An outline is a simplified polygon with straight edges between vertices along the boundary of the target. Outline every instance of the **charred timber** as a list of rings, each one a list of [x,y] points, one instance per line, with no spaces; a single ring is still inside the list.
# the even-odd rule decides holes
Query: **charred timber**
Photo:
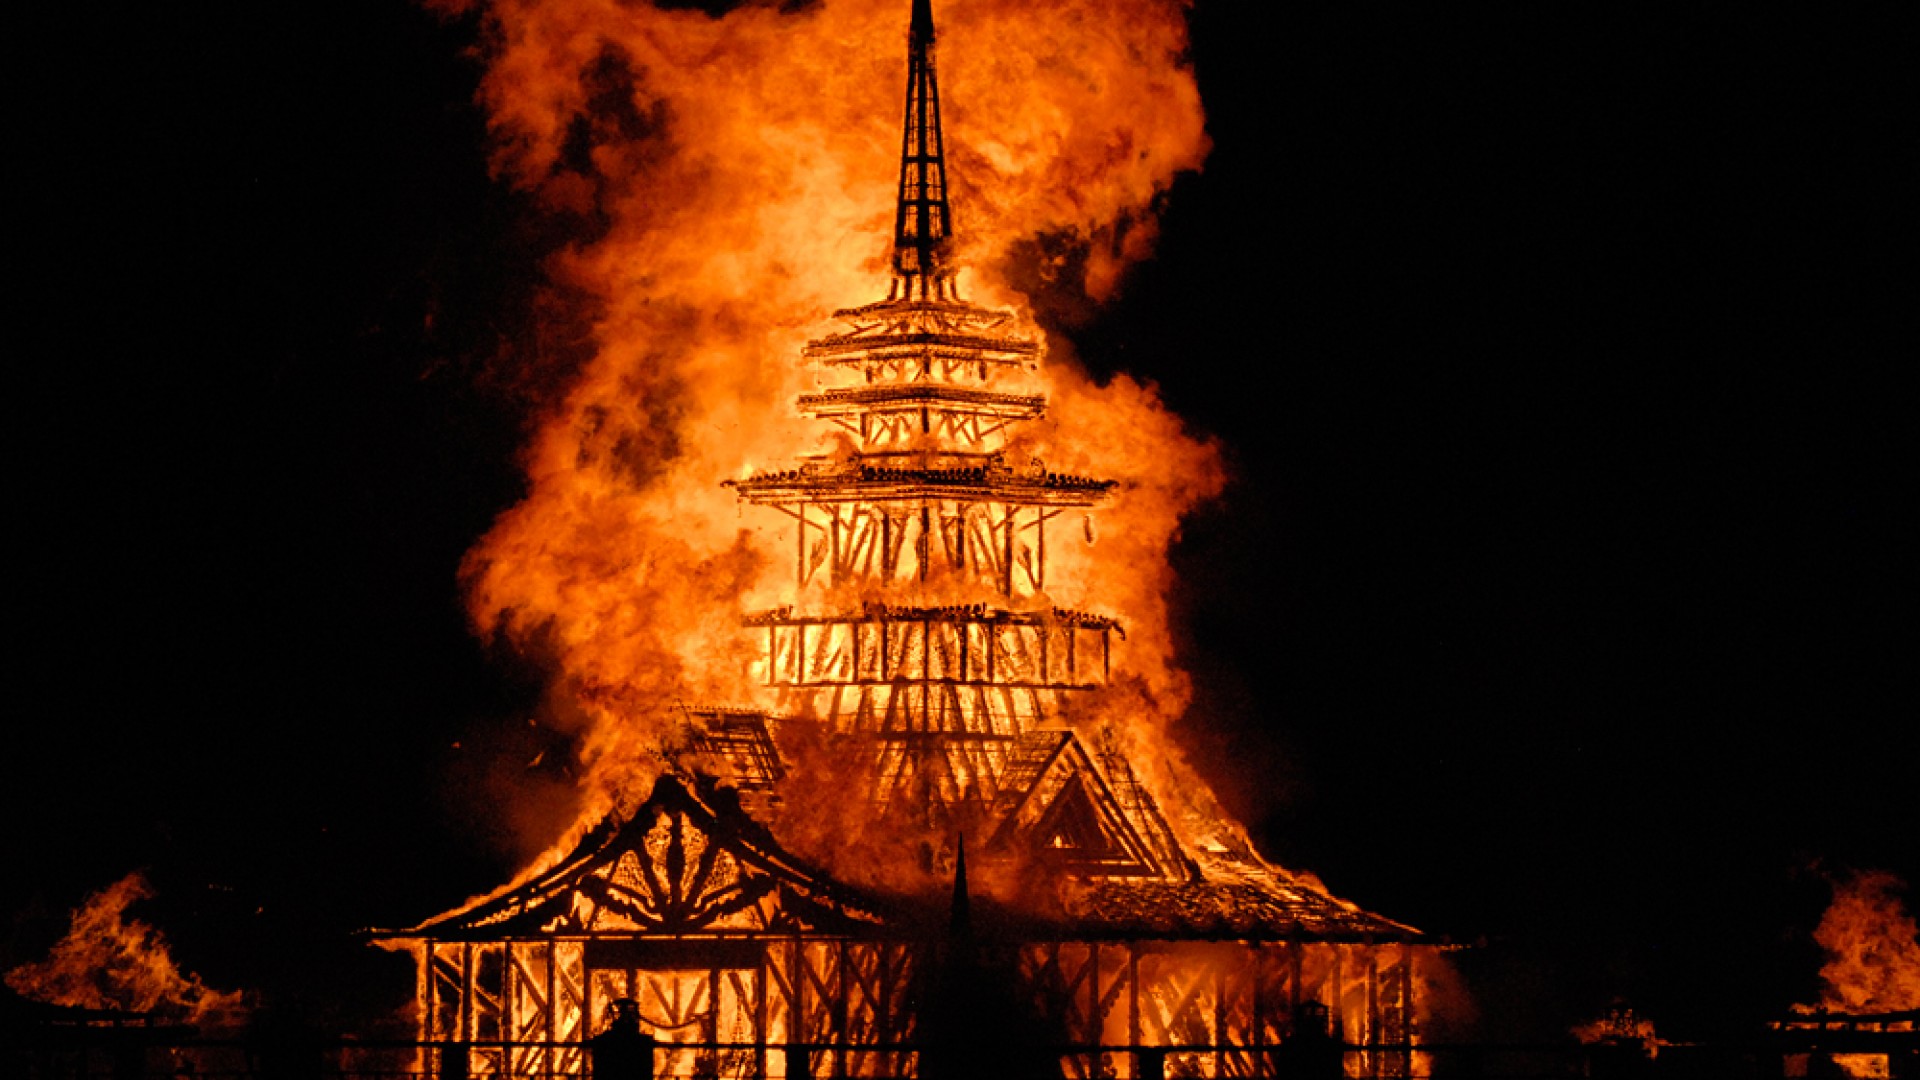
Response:
[[[857,613],[810,615],[794,615],[791,604],[743,617],[743,625],[751,627],[806,625],[838,625],[885,621],[984,624],[1000,626],[1066,626],[1096,630],[1114,630],[1126,637],[1122,623],[1113,617],[1058,607],[1043,611],[1026,612],[989,608],[983,604],[924,607],[893,605],[869,602]]]
[[[757,474],[748,478],[722,482],[743,497],[756,502],[799,499],[817,502],[894,501],[906,499],[973,499],[1030,505],[1093,506],[1118,486],[1117,482],[1049,472],[1030,477],[1008,470],[985,468],[902,468],[855,464],[842,467],[805,467]]]
[[[1010,353],[1009,358],[1038,355],[1038,346],[1032,342],[946,332],[917,331],[908,333],[879,335],[850,334],[821,339],[806,345],[802,354],[808,359],[819,359],[831,362],[845,358],[860,359],[883,348],[917,352],[924,351],[949,352],[966,359],[997,360],[1001,358],[978,355],[985,353]]]
[[[1012,418],[1033,419],[1043,414],[1046,402],[1042,395],[1019,395],[940,385],[912,384],[908,385],[843,388],[799,396],[797,403],[802,411],[815,415],[835,415],[839,413],[900,405],[921,406],[944,405],[964,406],[973,411]]]

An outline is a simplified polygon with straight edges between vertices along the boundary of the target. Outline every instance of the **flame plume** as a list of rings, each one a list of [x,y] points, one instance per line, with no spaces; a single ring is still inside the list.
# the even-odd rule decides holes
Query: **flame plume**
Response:
[[[1849,1013],[1891,1012],[1920,1009],[1920,927],[1900,901],[1905,885],[1897,876],[1883,871],[1863,871],[1834,881],[1834,898],[1813,934],[1829,957],[1820,972],[1824,987],[1820,1008]]]
[[[164,936],[148,923],[126,916],[130,905],[153,896],[153,888],[138,871],[89,896],[73,913],[70,929],[42,962],[20,966],[6,973],[4,983],[22,996],[54,1004],[145,1013],[159,1011],[175,1013],[192,1023],[219,1026],[239,1019],[242,995],[208,988],[197,975],[178,969]]]
[[[480,96],[489,114],[495,174],[594,235],[554,254],[547,269],[559,292],[573,296],[595,349],[541,420],[523,458],[530,490],[470,552],[463,569],[473,623],[550,663],[558,715],[572,716],[588,781],[582,821],[603,815],[625,790],[643,792],[681,701],[744,702],[755,692],[753,641],[738,628],[740,612],[788,603],[787,549],[719,483],[820,444],[790,404],[806,386],[798,348],[830,310],[885,293],[899,134],[900,57],[908,0],[829,0],[803,5],[745,4],[718,16],[617,0],[454,0],[437,6],[481,16],[488,66]],[[1198,168],[1208,148],[1180,0],[950,0],[939,11],[959,286],[975,301],[1026,310],[1008,282],[1018,272],[1105,299],[1125,265],[1150,249],[1153,201],[1181,171]],[[1114,610],[1127,622],[1126,678],[1090,709],[1154,764],[1177,759],[1164,731],[1190,697],[1168,636],[1166,550],[1185,512],[1222,486],[1216,449],[1185,431],[1149,386],[1121,376],[1102,386],[1058,355],[1042,372],[1054,411],[1022,450],[1063,471],[1125,478],[1095,544],[1062,561],[1048,587],[1054,604]],[[1211,809],[1201,786],[1168,775],[1147,778],[1171,805]],[[1062,237],[1087,254],[1041,266],[1015,266],[1017,252],[1058,251]]]

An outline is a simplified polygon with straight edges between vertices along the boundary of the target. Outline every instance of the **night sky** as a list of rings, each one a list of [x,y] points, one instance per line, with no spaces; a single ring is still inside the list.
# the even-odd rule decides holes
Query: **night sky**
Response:
[[[1189,665],[1201,682],[1188,744],[1270,856],[1389,916],[1484,947],[1463,954],[1487,1036],[1553,1035],[1625,996],[1674,1036],[1743,1030],[1814,992],[1825,872],[1885,867],[1920,882],[1913,774],[1913,631],[1911,398],[1897,392],[1916,357],[1912,116],[1898,108],[1903,35],[1866,17],[1737,5],[1690,12],[1551,6],[1203,3],[1191,20],[1214,154],[1167,197],[1161,246],[1107,310],[1058,313],[1052,326],[1092,368],[1152,378],[1175,410],[1226,447],[1236,482],[1190,524],[1177,550]],[[471,28],[395,3],[124,5],[24,24],[24,126],[15,128],[12,380],[14,605],[0,967],[38,958],[85,893],[144,867],[161,895],[142,910],[207,981],[367,1016],[408,997],[409,967],[348,937],[357,926],[408,924],[505,879],[566,786],[550,737],[529,726],[538,677],[469,635],[455,577],[460,555],[516,497],[524,399],[512,373],[551,236],[518,198],[488,181]],[[488,802],[503,789],[531,794],[515,821]]]

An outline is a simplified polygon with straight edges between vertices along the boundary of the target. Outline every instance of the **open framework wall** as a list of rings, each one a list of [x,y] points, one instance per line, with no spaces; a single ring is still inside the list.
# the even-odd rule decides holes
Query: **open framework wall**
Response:
[[[423,1037],[432,1042],[472,1044],[471,1071],[491,1076],[578,1075],[582,1070],[581,1041],[604,1029],[611,1001],[631,997],[663,1045],[658,1061],[661,1076],[915,1076],[915,979],[925,943],[821,936],[650,939],[599,937],[420,943],[419,1015]],[[1058,1037],[1064,1076],[1138,1076],[1134,1047],[1167,1047],[1167,1075],[1260,1076],[1274,1072],[1266,1051],[1286,1039],[1302,1003],[1319,1001],[1337,1018],[1351,1073],[1397,1077],[1409,1073],[1417,992],[1416,963],[1426,946],[1129,940],[1036,942],[998,950],[1017,972],[1017,991]],[[795,1045],[809,1048],[802,1066]]]

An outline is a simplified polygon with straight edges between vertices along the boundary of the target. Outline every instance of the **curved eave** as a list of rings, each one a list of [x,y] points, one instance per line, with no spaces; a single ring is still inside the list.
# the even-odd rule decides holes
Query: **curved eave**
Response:
[[[1013,395],[942,385],[909,384],[835,390],[798,396],[797,404],[802,411],[815,416],[829,416],[860,412],[945,407],[1014,419],[1032,419],[1044,414],[1046,399],[1041,395]]]
[[[957,607],[915,607],[875,604],[863,609],[842,613],[815,615],[795,615],[790,606],[744,615],[741,624],[748,627],[841,625],[912,622],[965,623],[998,626],[1061,626],[1093,630],[1115,630],[1125,636],[1121,622],[1114,617],[1067,609],[1059,609],[1025,612],[969,606]]]
[[[974,477],[946,478],[937,474],[910,474],[899,476],[880,476],[803,478],[793,474],[773,474],[723,482],[745,499],[754,503],[811,502],[888,502],[956,499],[1064,507],[1095,506],[1106,498],[1117,482],[1071,478],[1049,479],[1041,482],[979,479]]]
[[[815,340],[802,347],[802,356],[808,360],[842,361],[846,359],[889,359],[871,355],[882,352],[902,356],[913,356],[929,353],[973,361],[1022,362],[1038,355],[1041,350],[1037,343],[1018,339],[938,332],[872,332],[841,335]]]

